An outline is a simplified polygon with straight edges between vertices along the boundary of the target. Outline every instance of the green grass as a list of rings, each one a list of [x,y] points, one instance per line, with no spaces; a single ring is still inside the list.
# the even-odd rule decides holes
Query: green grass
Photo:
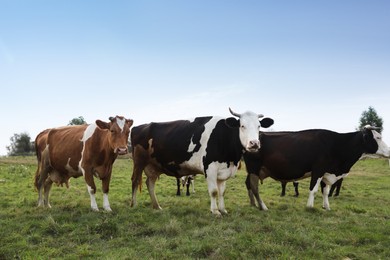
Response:
[[[206,258],[219,259],[327,259],[390,259],[390,170],[387,159],[370,159],[359,161],[345,180],[339,198],[330,198],[331,211],[323,211],[321,194],[317,194],[314,209],[305,209],[308,193],[308,179],[300,182],[300,197],[295,198],[292,184],[288,184],[286,197],[280,198],[280,183],[267,178],[260,188],[262,197],[269,209],[266,213],[250,206],[244,182],[246,175],[244,168],[235,177],[227,182],[225,201],[229,215],[217,219],[209,213],[209,198],[204,176],[197,176],[195,182],[196,193],[189,196],[176,197],[176,179],[162,175],[157,184],[157,195],[163,211],[152,210],[145,184],[142,193],[138,195],[138,207],[130,208],[132,162],[128,159],[118,159],[114,166],[110,192],[110,201],[113,213],[91,211],[89,197],[83,178],[71,179],[70,188],[53,186],[51,194],[51,209],[36,207],[37,193],[34,189],[32,180],[36,169],[36,159],[32,157],[17,157],[13,158],[0,158],[0,259],[44,259],[59,258],[76,259],[83,258],[116,259],[198,259]],[[98,207],[102,208],[101,182],[96,180],[99,188],[97,194]]]

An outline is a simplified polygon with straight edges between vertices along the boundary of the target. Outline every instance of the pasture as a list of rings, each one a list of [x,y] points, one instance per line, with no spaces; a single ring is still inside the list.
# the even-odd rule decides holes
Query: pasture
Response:
[[[345,181],[338,198],[330,198],[331,211],[322,210],[322,196],[317,193],[313,210],[305,209],[308,193],[308,179],[300,182],[300,197],[295,198],[292,183],[287,184],[286,197],[280,197],[281,184],[268,178],[260,188],[261,195],[270,211],[264,212],[250,206],[244,182],[246,177],[245,166],[237,173],[236,177],[228,180],[225,201],[229,215],[219,218],[213,217],[209,211],[209,197],[204,176],[198,175],[195,180],[196,193],[189,196],[176,197],[176,182],[174,178],[162,175],[156,185],[158,198],[163,211],[152,210],[149,196],[144,183],[142,193],[138,193],[138,207],[130,208],[132,161],[126,158],[118,159],[114,165],[110,191],[111,213],[91,211],[89,197],[83,178],[71,179],[69,188],[53,186],[51,194],[51,209],[37,207],[37,193],[34,189],[33,178],[36,168],[36,157],[0,157],[0,259],[96,258],[101,259],[274,259],[390,259],[390,171],[388,159],[369,159],[358,161]],[[101,181],[95,180],[98,186],[97,199],[98,207],[102,209]]]

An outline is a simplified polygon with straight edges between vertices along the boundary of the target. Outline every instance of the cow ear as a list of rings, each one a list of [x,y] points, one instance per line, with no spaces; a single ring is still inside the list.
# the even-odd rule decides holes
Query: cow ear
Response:
[[[273,125],[274,124],[274,120],[270,118],[263,118],[260,122],[260,123],[263,128],[267,128]]]
[[[104,129],[110,129],[110,124],[102,121],[100,120],[96,120],[96,124],[99,128]]]
[[[238,128],[240,126],[239,121],[238,119],[231,117],[230,117],[225,120],[225,124],[229,127],[234,128]]]
[[[130,125],[129,126],[130,128],[133,124],[133,120],[131,119],[126,119],[126,123]]]

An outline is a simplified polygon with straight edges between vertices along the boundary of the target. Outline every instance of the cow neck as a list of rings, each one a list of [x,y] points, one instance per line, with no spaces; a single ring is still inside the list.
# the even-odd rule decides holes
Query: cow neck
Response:
[[[345,167],[349,169],[357,162],[364,152],[363,143],[363,134],[359,131],[356,132],[342,134],[344,142],[340,143],[341,149],[343,152],[341,153],[343,156],[346,163]]]
[[[100,147],[100,151],[96,151],[101,154],[103,153],[108,160],[105,162],[109,164],[114,162],[117,156],[117,155],[111,147],[109,140],[109,130],[101,129],[98,126],[95,131],[94,139],[95,138],[96,138],[96,142],[100,142],[101,143]]]
[[[227,126],[225,126],[227,129],[228,137],[226,141],[225,139],[225,143],[227,140],[227,144],[226,151],[229,151],[228,157],[230,157],[227,159],[234,161],[238,161],[240,160],[245,149],[241,143],[239,136],[239,128],[231,128]]]

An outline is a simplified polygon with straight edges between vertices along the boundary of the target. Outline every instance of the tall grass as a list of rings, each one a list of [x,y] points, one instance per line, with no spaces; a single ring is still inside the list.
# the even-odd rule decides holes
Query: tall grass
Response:
[[[204,176],[196,176],[196,193],[189,196],[176,197],[176,179],[162,175],[156,186],[158,198],[163,210],[153,211],[145,185],[142,193],[138,195],[138,206],[130,209],[132,162],[128,159],[118,159],[114,166],[110,192],[110,200],[113,213],[91,211],[89,198],[84,179],[71,179],[70,189],[54,186],[51,193],[51,209],[37,207],[37,193],[34,189],[32,180],[36,169],[36,161],[34,157],[0,158],[0,259],[22,258],[27,259],[75,258],[128,259],[194,259],[201,258],[224,259],[283,259],[287,258],[300,259],[326,258],[339,259],[390,259],[390,169],[387,160],[371,159],[360,161],[354,166],[351,173],[345,180],[339,197],[330,199],[331,212],[321,209],[322,197],[317,193],[314,209],[306,210],[308,179],[300,182],[300,197],[295,198],[292,184],[287,185],[287,197],[280,198],[280,184],[268,178],[260,188],[262,197],[270,210],[266,212],[250,207],[244,182],[246,175],[244,168],[237,173],[236,177],[227,182],[225,201],[229,215],[217,219],[209,213],[209,199]],[[98,185],[97,200],[102,209],[102,195],[99,180],[95,180]]]

